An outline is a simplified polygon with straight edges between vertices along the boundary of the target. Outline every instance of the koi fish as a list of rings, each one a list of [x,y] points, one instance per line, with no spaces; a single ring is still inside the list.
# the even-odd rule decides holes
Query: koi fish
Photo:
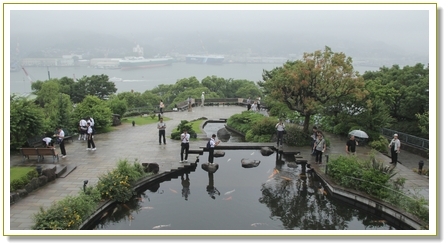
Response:
[[[373,221],[371,222],[373,223],[386,223],[386,220],[375,220]]]
[[[171,192],[176,193],[178,193],[176,190],[169,188]]]
[[[252,152],[251,155],[254,155],[254,152]]]
[[[231,160],[231,158],[229,158],[227,162],[230,162]]]
[[[230,197],[224,198],[221,200],[227,200],[225,201],[229,200],[232,200],[232,196],[228,196]]]
[[[277,171],[279,170],[275,169],[274,170],[270,176],[267,178],[271,178],[279,172]]]
[[[318,190],[324,195],[327,195],[327,192],[322,188]]]
[[[234,190],[236,189],[229,191],[224,193],[224,195],[228,195],[236,191]]]
[[[102,219],[108,215],[108,212],[106,212],[102,215],[101,219]]]
[[[282,176],[280,177],[288,181],[291,181],[293,179],[286,177]]]
[[[115,207],[112,213],[112,215],[118,211],[118,209],[119,208]]]
[[[152,229],[159,229],[169,227],[172,225],[170,224],[166,224],[168,225],[158,225],[153,227]]]
[[[154,208],[152,207],[146,206],[141,208],[143,210],[149,210]]]
[[[268,224],[266,223],[254,223],[250,225],[253,227],[264,226]]]

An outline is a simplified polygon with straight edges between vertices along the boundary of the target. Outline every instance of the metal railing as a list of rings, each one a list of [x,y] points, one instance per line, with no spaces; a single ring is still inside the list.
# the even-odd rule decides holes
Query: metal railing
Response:
[[[398,131],[385,128],[382,128],[382,134],[390,138],[392,138],[393,134],[398,134],[400,142],[404,143],[408,145],[427,150],[429,150],[429,140],[411,135],[401,132]]]

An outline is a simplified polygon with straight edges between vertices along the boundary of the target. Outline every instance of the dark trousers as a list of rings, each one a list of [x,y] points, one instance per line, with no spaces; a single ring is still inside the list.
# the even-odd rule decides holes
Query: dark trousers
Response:
[[[163,114],[163,109],[164,108],[160,107],[160,114]]]
[[[318,163],[322,163],[322,153],[323,155],[322,151],[320,151],[316,149],[315,152],[316,152],[316,156],[315,161]]]
[[[88,148],[96,148],[96,147],[93,140],[92,135],[89,135],[88,138],[87,142],[88,146]]]
[[[247,110],[249,111],[251,108],[251,104],[247,104]]]
[[[391,156],[392,162],[393,164],[397,164],[398,155],[395,149],[395,147],[393,144],[391,147]]]
[[[283,133],[285,132],[281,131],[277,131],[277,144],[278,146],[280,142],[280,145],[282,145],[283,137]]]
[[[188,159],[189,145],[189,143],[181,143],[181,160],[186,160]],[[185,153],[185,159],[183,157],[184,151]]]
[[[213,163],[214,159],[214,148],[210,148],[209,150],[209,154],[208,161],[209,163]]]
[[[163,136],[163,142],[165,144],[166,144],[165,131],[166,130],[159,130],[159,144],[163,143],[162,142],[161,141]]]
[[[66,153],[64,141],[62,138],[61,141],[59,145],[60,147],[61,153],[64,157],[66,154]]]

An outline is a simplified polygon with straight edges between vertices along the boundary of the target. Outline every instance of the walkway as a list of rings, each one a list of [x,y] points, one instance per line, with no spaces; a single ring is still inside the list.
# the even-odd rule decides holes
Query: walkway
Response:
[[[230,117],[247,109],[239,106],[214,106],[212,107],[195,107],[192,112],[169,112],[164,115],[172,120],[166,122],[167,126],[167,145],[158,145],[158,131],[155,124],[134,127],[130,124],[118,126],[116,131],[95,136],[96,151],[86,151],[87,142],[75,140],[66,144],[67,158],[59,160],[59,164],[78,167],[64,178],[59,178],[34,192],[10,206],[10,230],[29,230],[33,224],[32,215],[38,212],[40,207],[47,208],[53,203],[69,195],[77,195],[82,188],[84,180],[89,180],[88,185],[96,184],[99,176],[116,167],[117,162],[121,159],[126,159],[132,162],[137,159],[139,163],[148,162],[155,162],[159,164],[161,171],[171,170],[180,166],[180,146],[179,141],[169,139],[169,133],[175,129],[182,119],[190,121],[203,117],[213,120]],[[407,178],[406,187],[414,189],[428,197],[429,191],[429,179],[413,172],[411,168],[418,167],[418,163],[421,158],[403,151],[399,156],[399,160],[404,164],[397,164],[398,176]],[[339,154],[344,152],[345,140],[327,134],[331,141],[330,154]],[[190,149],[197,149],[205,144],[203,139],[190,143]],[[10,157],[11,166],[21,164],[21,157],[17,156]],[[366,147],[359,147],[360,155],[370,152]],[[388,163],[391,159],[381,154],[376,155]],[[425,168],[429,162],[425,160]],[[301,152],[306,155],[308,150]],[[190,160],[194,158],[192,153]]]

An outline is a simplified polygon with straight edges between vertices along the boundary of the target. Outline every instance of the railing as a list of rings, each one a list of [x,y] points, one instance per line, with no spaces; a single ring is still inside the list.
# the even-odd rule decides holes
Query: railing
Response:
[[[382,134],[390,138],[395,134],[395,133],[399,135],[399,141],[408,145],[427,150],[429,150],[429,140],[411,135],[401,132],[385,128],[382,128]]]

